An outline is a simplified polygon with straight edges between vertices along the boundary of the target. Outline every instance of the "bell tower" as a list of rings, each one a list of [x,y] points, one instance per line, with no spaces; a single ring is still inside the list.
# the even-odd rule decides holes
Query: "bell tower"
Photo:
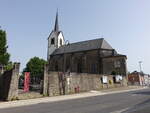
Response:
[[[57,10],[56,16],[54,28],[50,34],[48,38],[48,45],[47,60],[51,59],[50,58],[50,56],[55,50],[63,45],[64,45],[64,37],[62,31],[59,30],[58,17],[58,12]]]

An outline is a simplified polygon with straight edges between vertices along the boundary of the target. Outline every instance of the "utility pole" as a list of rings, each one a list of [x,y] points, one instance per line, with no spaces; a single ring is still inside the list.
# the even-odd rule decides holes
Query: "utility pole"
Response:
[[[142,61],[139,61],[140,72],[142,72]]]

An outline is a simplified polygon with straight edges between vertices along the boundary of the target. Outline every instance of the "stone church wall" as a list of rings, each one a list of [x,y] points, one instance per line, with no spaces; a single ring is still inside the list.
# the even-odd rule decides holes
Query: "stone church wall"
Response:
[[[108,58],[103,58],[103,65],[102,63],[103,67],[103,73],[106,74],[112,74],[113,70],[114,72],[115,70],[116,74],[127,76],[127,72],[126,59],[122,57],[112,57]]]

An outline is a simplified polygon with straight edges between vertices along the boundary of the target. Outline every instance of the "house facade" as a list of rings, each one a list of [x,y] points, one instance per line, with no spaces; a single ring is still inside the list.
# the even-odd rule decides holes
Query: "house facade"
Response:
[[[129,74],[128,75],[128,84],[131,85],[143,85],[144,83],[144,75],[139,72],[135,71]]]
[[[144,77],[144,85],[146,86],[150,86],[150,75],[149,74],[145,74]]]
[[[148,86],[150,85],[150,75],[146,74],[142,73],[144,72],[139,72],[135,71],[129,74],[128,75],[128,84],[131,85],[135,85]]]

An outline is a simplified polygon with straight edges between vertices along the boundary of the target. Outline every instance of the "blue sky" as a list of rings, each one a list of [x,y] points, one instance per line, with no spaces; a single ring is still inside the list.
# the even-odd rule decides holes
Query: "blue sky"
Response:
[[[142,66],[142,70],[146,73],[150,73],[149,67],[150,65],[149,59],[150,57],[150,44],[150,12],[150,0],[0,0],[0,25],[3,29],[7,31],[7,35],[9,48],[9,52],[11,53],[11,60],[21,62],[21,69],[23,69],[30,58],[36,56],[46,59],[47,55],[47,38],[49,34],[53,28],[57,7],[59,11],[59,21],[60,29],[63,31],[65,38],[71,42],[75,42],[80,41],[92,39],[104,37],[112,46],[114,48],[120,53],[127,55],[128,59],[127,62],[129,71],[139,70],[139,66],[138,62],[143,60]]]

